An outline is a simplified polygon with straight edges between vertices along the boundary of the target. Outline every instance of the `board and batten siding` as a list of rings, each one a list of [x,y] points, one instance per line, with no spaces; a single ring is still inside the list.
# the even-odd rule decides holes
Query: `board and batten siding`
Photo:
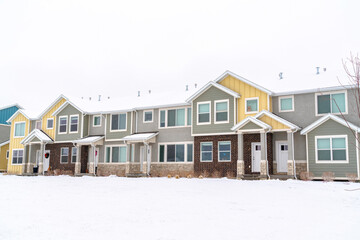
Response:
[[[69,103],[67,106],[58,113],[56,117],[57,121],[58,122],[59,122],[59,118],[63,116],[67,116],[68,117],[67,124],[67,133],[65,134],[59,134],[59,126],[56,127],[56,135],[55,133],[56,138],[56,142],[61,141],[69,141],[76,140],[81,138],[82,122],[82,113],[71,105]],[[70,116],[72,115],[77,115],[79,116],[78,123],[78,129],[77,133],[70,133]]]
[[[52,115],[66,100],[63,98],[62,98],[54,104],[50,109],[50,110],[45,113],[42,118],[42,129],[47,135],[53,139],[55,139],[55,134],[57,130],[57,124],[56,117],[52,116]],[[47,129],[47,119],[50,118],[54,119],[53,126],[53,128],[51,129]]]
[[[263,110],[267,110],[272,111],[271,97],[268,96],[268,94],[242,81],[229,75],[218,83],[240,94],[241,97],[237,99],[237,106],[238,110],[237,112],[238,116],[237,121],[238,122],[242,121],[245,118],[249,116],[253,116],[257,114],[256,113],[252,114],[245,114],[245,99],[248,98],[258,97],[259,99],[259,112]],[[270,102],[267,101],[270,99]],[[267,108],[269,107],[270,109]]]
[[[315,177],[321,177],[324,172],[333,172],[337,178],[346,178],[346,174],[353,173],[357,174],[357,170],[358,164],[357,165],[356,146],[356,141],[354,136],[354,132],[348,128],[330,119],[307,134],[308,142],[308,157],[309,171],[313,173]],[[349,163],[316,163],[316,153],[315,151],[316,147],[315,136],[324,136],[327,135],[347,135],[348,139],[348,151]]]
[[[124,131],[115,131],[111,132],[111,114],[107,114],[106,117],[106,134],[105,136],[106,140],[119,140],[124,137],[130,135],[132,131],[131,130],[131,112],[127,112],[126,121],[126,130]]]
[[[234,97],[223,91],[217,88],[212,86],[207,90],[197,97],[197,98],[193,100],[192,119],[192,134],[195,135],[207,134],[228,133],[234,133],[230,130],[234,125]],[[215,124],[215,100],[229,100],[229,107],[228,105],[229,116],[228,123],[221,123]],[[210,124],[197,125],[197,119],[198,117],[197,110],[198,112],[197,105],[200,102],[206,102],[211,101],[211,107]]]
[[[8,160],[6,158],[6,153],[9,149],[9,144],[6,144],[1,147],[0,148],[0,171],[6,171],[7,167],[7,162]]]

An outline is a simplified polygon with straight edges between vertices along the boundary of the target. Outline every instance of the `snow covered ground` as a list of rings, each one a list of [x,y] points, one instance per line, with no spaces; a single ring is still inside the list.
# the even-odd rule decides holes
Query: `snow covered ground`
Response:
[[[224,179],[186,179],[148,178],[134,179],[114,177],[85,177],[77,178],[64,176],[54,177],[24,177],[0,175],[0,239],[176,239],[327,239],[358,239],[360,235],[360,191],[346,191],[352,189],[360,188],[360,184],[292,181],[244,181]]]

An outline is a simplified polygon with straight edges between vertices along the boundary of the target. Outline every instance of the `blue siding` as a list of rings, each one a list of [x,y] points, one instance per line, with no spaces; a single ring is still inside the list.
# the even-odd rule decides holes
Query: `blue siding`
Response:
[[[9,124],[6,122],[18,109],[18,107],[14,106],[4,109],[0,110],[0,124]]]

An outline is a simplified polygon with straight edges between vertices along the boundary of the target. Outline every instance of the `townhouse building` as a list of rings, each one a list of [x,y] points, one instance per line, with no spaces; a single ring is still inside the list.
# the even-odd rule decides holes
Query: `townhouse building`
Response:
[[[359,120],[356,112],[350,110],[356,102],[355,90],[350,86],[344,86],[286,92],[274,92],[229,71],[201,87],[181,90],[174,94],[162,97],[150,92],[133,98],[119,99],[114,98],[110,99],[69,98],[61,95],[39,115],[32,117],[22,109],[13,114],[8,121],[11,125],[9,162],[7,168],[8,173],[17,174],[31,174],[36,172],[40,174],[57,169],[77,174],[94,174],[104,176],[115,174],[121,176],[137,176],[196,175],[231,176],[239,178],[254,175],[265,178],[275,175],[283,175],[294,177],[302,172],[312,172],[316,178],[321,178],[326,171],[334,173],[336,179],[346,179],[351,176],[359,179],[359,153],[358,144]]]

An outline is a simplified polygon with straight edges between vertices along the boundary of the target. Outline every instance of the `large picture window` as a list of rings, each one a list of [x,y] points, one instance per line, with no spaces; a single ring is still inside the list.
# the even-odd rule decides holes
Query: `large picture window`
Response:
[[[25,135],[25,122],[16,122],[14,125],[15,129],[14,133],[14,137],[24,137]]]
[[[159,144],[159,162],[192,162],[193,160],[193,144],[191,143],[169,143],[167,144]]]
[[[126,150],[127,152],[126,146],[107,146],[105,152],[105,159],[106,163],[125,163],[126,161]]]
[[[335,113],[345,113],[347,112],[346,105],[346,96],[345,92],[340,92],[342,93],[337,93],[321,94],[317,95],[317,114]]]
[[[229,115],[228,105],[229,107],[229,101],[227,100],[221,100],[219,101],[215,101],[215,112],[216,110],[215,117],[215,123],[219,123],[228,122],[229,120],[228,113]]]
[[[114,131],[122,131],[126,130],[126,113],[122,114],[119,114],[111,115],[111,130]]]
[[[13,151],[12,160],[12,164],[22,164],[23,160],[23,156],[24,150],[22,149],[14,149]]]
[[[347,156],[347,137],[346,135],[342,136],[343,135],[339,136],[319,136],[315,137],[316,141],[316,160],[318,163],[325,162],[346,162],[348,161]]]
[[[211,142],[201,142],[200,145],[201,154],[200,157],[201,158],[200,161],[203,162],[209,162],[213,161],[213,155],[212,157],[213,151],[213,143]]]
[[[211,110],[211,106],[210,102],[200,102],[197,107],[198,117],[198,124],[209,124],[211,119],[210,118]]]
[[[187,110],[192,108],[176,108],[178,109],[174,109],[160,110],[160,121],[159,126],[160,128],[173,127],[179,127],[190,126],[191,124],[191,120],[190,121],[189,118],[189,112],[191,114],[191,110]],[[191,115],[190,116],[190,120],[191,119]]]

